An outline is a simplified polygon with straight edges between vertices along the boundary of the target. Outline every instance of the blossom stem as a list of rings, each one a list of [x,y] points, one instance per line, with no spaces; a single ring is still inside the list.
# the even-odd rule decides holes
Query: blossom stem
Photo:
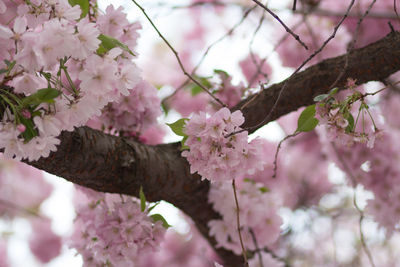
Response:
[[[237,213],[236,214],[237,223],[237,227],[240,243],[242,250],[243,257],[244,261],[244,266],[247,267],[249,266],[247,257],[247,253],[243,243],[241,232],[240,219],[239,213],[240,213],[239,203],[238,202],[236,188],[235,181],[236,180],[232,179],[232,184],[234,195],[235,202],[236,206]]]

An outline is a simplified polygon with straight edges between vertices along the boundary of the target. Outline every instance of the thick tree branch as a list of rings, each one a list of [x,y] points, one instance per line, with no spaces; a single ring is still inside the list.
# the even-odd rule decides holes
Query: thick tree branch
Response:
[[[210,242],[215,248],[215,240],[209,236],[207,224],[210,220],[218,218],[218,214],[213,210],[207,199],[209,183],[201,180],[199,176],[190,174],[188,162],[181,157],[179,144],[170,144],[154,146],[149,146],[119,137],[111,136],[86,127],[81,127],[72,132],[63,132],[60,137],[61,141],[57,151],[53,153],[48,157],[28,164],[64,178],[74,183],[100,191],[138,196],[139,189],[142,185],[149,201],[165,200],[175,205],[192,218],[200,231]],[[345,56],[341,56],[323,61],[293,76],[289,83],[277,108],[272,112],[271,121],[281,116],[313,102],[313,97],[328,91],[329,87],[339,74],[344,66]],[[348,69],[337,85],[343,87],[348,77],[356,79],[358,84],[374,80],[381,80],[400,69],[400,33],[394,32],[383,39],[364,48],[355,50],[349,57]],[[285,81],[274,85],[265,90],[243,108],[243,112],[246,119],[245,126],[252,126],[262,121],[270,111]],[[227,267],[243,266],[242,258],[222,249],[217,249],[217,252],[225,262]],[[242,106],[247,101],[243,101],[238,107]]]
[[[244,127],[251,127],[261,123],[271,110],[283,85],[288,82],[285,90],[277,107],[272,113],[269,120],[263,124],[258,126],[258,129],[269,122],[298,109],[298,108],[312,104],[314,97],[320,94],[326,93],[344,68],[346,55],[343,55],[338,57],[327,59],[318,63],[295,75],[290,79],[271,86],[264,90],[247,104],[248,99],[244,100],[235,107],[236,110],[245,105],[242,111],[245,117],[245,123]],[[342,89],[346,83],[348,78],[352,78],[357,80],[357,84],[362,84],[371,81],[381,81],[400,69],[400,32],[392,32],[384,38],[363,48],[354,50],[349,56],[348,61],[348,67],[336,86]]]
[[[207,224],[210,220],[220,218],[208,202],[208,195],[209,185],[208,181],[202,181],[198,174],[191,175],[187,160],[181,157],[180,143],[152,146],[141,144],[131,140],[105,134],[87,127],[81,127],[72,132],[63,132],[59,138],[63,140],[55,153],[51,153],[49,157],[41,159],[35,162],[28,162],[33,166],[64,178],[69,181],[98,191],[130,195],[138,197],[141,185],[147,199],[152,202],[160,200],[164,200],[173,204],[187,214],[195,223],[198,229],[209,241],[212,246],[216,245],[215,239],[209,236]],[[215,249],[228,266],[235,266],[242,261],[241,257],[235,255],[231,252],[223,249]]]

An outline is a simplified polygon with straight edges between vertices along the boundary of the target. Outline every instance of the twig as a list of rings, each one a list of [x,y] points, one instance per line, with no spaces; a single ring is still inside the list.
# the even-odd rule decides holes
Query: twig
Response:
[[[268,121],[270,117],[275,110],[289,82],[293,77],[295,74],[299,72],[301,68],[305,66],[309,61],[322,51],[329,42],[331,40],[334,38],[340,26],[346,18],[351,9],[354,4],[355,0],[352,0],[350,4],[347,9],[345,14],[339,22],[335,27],[333,32],[325,41],[321,46],[320,48],[315,51],[296,69],[290,76],[286,81],[282,87],[273,106],[270,111],[267,115],[261,122],[254,126],[249,127],[240,131],[236,132],[237,133],[258,128],[261,125]],[[252,0],[255,1],[257,0]]]
[[[277,172],[277,160],[279,152],[281,148],[282,143],[288,139],[292,137],[298,136],[297,135],[301,132],[295,132],[295,133],[288,135],[279,142],[277,149],[275,153],[273,165],[274,165],[273,174],[272,178],[276,178]]]
[[[296,9],[297,0],[294,0],[293,3],[293,5],[292,10],[295,11]]]
[[[358,34],[359,32],[360,26],[363,20],[369,13],[376,1],[377,0],[373,0],[370,5],[364,13],[360,18],[357,24],[352,40],[349,45],[347,51],[347,53],[345,59],[345,64],[342,70],[336,79],[330,87],[330,89],[335,87],[337,83],[338,83],[345,73],[348,67],[348,61],[350,53],[352,52],[355,46],[357,39]]]
[[[308,49],[307,45],[303,42],[301,41],[300,37],[296,34],[287,26],[284,23],[275,13],[263,4],[257,0],[251,0],[256,3],[271,15],[284,27],[286,31],[292,35],[295,39],[296,40],[307,50],[309,50]]]
[[[344,13],[343,12],[330,10],[316,8],[311,10],[313,11],[309,13],[309,10],[303,10],[301,9],[294,12],[296,14],[310,15],[310,14],[314,15],[332,17],[343,17]],[[397,18],[396,14],[391,13],[377,12],[371,12],[369,15],[370,18],[383,19],[395,19]],[[347,16],[347,17],[352,18],[360,18],[362,15],[358,12],[350,12]]]
[[[350,168],[340,155],[335,144],[332,141],[332,146],[339,161],[342,165],[344,169],[344,170],[349,176],[351,180],[353,187],[353,203],[357,211],[358,211],[360,215],[359,222],[359,229],[360,239],[363,249],[367,255],[368,258],[372,267],[376,267],[375,266],[372,255],[365,241],[365,238],[362,229],[362,223],[364,218],[364,214],[362,210],[359,207],[357,203],[356,194],[355,187],[356,189],[356,179],[352,172]]]
[[[253,83],[258,76],[259,74],[263,75],[266,80],[267,78],[267,73],[263,73],[262,71],[262,67],[263,67],[267,58],[262,59],[260,62],[257,62],[253,51],[253,45],[255,38],[261,27],[265,18],[265,13],[263,13],[256,28],[253,33],[252,37],[249,44],[249,52],[251,59],[253,63],[256,67],[256,71],[249,80],[248,83],[248,87],[245,89],[249,89],[251,84],[253,84]]]
[[[203,62],[206,57],[211,49],[217,44],[227,37],[231,35],[244,21],[248,16],[257,6],[256,5],[244,11],[242,18],[229,30],[223,35],[208,46],[206,50],[203,54],[199,61],[193,69],[190,74],[190,75],[194,75],[195,73]],[[180,90],[191,80],[188,78],[180,85],[178,87],[172,94],[165,98],[164,98],[162,102],[164,103],[169,99],[172,97]]]
[[[220,100],[216,97],[205,87],[199,82],[191,75],[187,72],[182,63],[178,54],[178,53],[166,39],[161,33],[147,14],[142,6],[138,4],[135,0],[131,0],[142,12],[146,18],[160,37],[166,44],[171,50],[174,54],[184,75],[186,76],[197,85],[201,88],[207,93],[217,102],[222,106],[225,107],[227,106]]]
[[[256,252],[258,256],[260,265],[258,266],[263,267],[264,267],[262,257],[261,251],[260,251],[257,240],[254,233],[252,229],[250,227],[249,231],[256,249]]]
[[[240,215],[239,217],[240,210],[237,198],[236,188],[234,179],[232,179],[232,184],[234,195],[235,203],[237,212],[236,215],[237,223],[237,227],[240,243],[244,260],[244,265],[245,267],[249,267],[247,256],[247,253],[243,243],[241,232],[240,219]]]
[[[400,21],[400,18],[398,13],[397,10],[396,2],[398,1],[394,0],[393,0],[393,4],[394,2],[393,7],[394,11],[398,20]]]

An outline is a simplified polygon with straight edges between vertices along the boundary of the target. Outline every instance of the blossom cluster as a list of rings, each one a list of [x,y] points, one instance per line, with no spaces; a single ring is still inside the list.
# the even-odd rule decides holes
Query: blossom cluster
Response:
[[[214,236],[217,242],[217,246],[231,250],[239,255],[242,251],[240,244],[236,220],[239,215],[241,226],[241,234],[245,248],[249,250],[254,250],[257,248],[254,241],[256,239],[258,247],[261,248],[272,245],[278,238],[280,234],[280,226],[282,223],[282,219],[277,213],[277,205],[272,196],[262,184],[251,181],[245,181],[238,186],[237,191],[237,195],[239,206],[239,213],[237,213],[232,186],[229,182],[218,183],[212,184],[209,194],[209,202],[211,202],[215,210],[222,215],[222,220],[211,220],[208,224],[210,228],[210,235]]]
[[[154,222],[148,215],[147,209],[142,213],[139,203],[132,198],[123,196],[98,193],[87,189],[83,192],[89,192],[88,194],[79,196],[79,203],[77,206],[77,216],[75,220],[75,231],[70,241],[70,246],[74,248],[82,255],[84,262],[84,266],[135,266],[135,262],[139,255],[146,252],[155,251],[164,237],[165,231],[161,221]]]
[[[143,80],[131,90],[130,94],[126,96],[122,95],[120,97],[117,101],[108,104],[104,109],[102,114],[98,119],[103,124],[106,129],[113,129],[118,131],[131,133],[142,132],[154,125],[159,115],[161,115],[160,100],[157,96],[157,89],[149,83]]]
[[[179,89],[172,96],[168,103],[173,108],[185,117],[189,116],[192,113],[209,110],[215,112],[219,107],[215,107],[215,101],[197,85],[190,85],[187,87]],[[214,80],[209,77],[202,77],[202,80],[210,92],[212,92],[215,96],[217,98],[228,107],[231,108],[238,104],[246,92],[246,88],[242,82],[235,84],[232,81],[232,76],[226,72],[221,70],[213,70],[216,75]],[[251,68],[247,63],[245,69]]]
[[[19,217],[21,214],[30,216],[24,216],[30,224],[32,229],[29,239],[29,248],[33,255],[42,263],[47,263],[61,253],[62,242],[62,238],[51,230],[51,220],[44,215],[40,213],[41,204],[51,195],[53,189],[51,185],[44,180],[42,172],[34,168],[23,163],[5,159],[1,155],[0,174],[0,217],[6,220],[6,225],[12,225],[9,222]],[[8,238],[3,238],[0,244],[0,266],[8,266],[5,262],[9,256],[1,254],[2,246],[6,247]],[[3,228],[1,231],[6,232]]]
[[[350,146],[356,143],[364,143],[370,148],[374,147],[375,140],[381,136],[382,132],[378,129],[377,124],[374,119],[365,98],[369,94],[364,94],[357,90],[356,89],[355,80],[349,79],[347,85],[349,89],[348,91],[337,95],[335,89],[328,95],[320,95],[326,98],[316,104],[316,117],[321,125],[324,125],[329,140],[339,140],[341,144]],[[343,97],[346,93],[348,96]]]
[[[36,160],[42,156],[47,157],[50,152],[55,150],[60,141],[56,137],[64,130],[71,131],[75,127],[84,125],[94,116],[101,116],[103,108],[110,102],[125,103],[113,106],[113,118],[117,117],[118,127],[124,130],[144,130],[153,122],[160,112],[155,90],[140,78],[140,71],[133,62],[135,55],[129,48],[135,46],[140,27],[139,23],[129,23],[121,7],[117,9],[110,5],[104,14],[98,14],[96,5],[90,5],[90,9],[84,13],[79,5],[72,6],[65,0],[56,1],[34,1],[18,4],[13,1],[5,1],[8,15],[12,14],[11,19],[7,17],[0,18],[0,44],[2,48],[0,52],[1,71],[0,82],[1,87],[0,100],[3,104],[0,110],[0,146],[7,157],[21,159]],[[126,118],[126,112],[134,112],[133,118]],[[148,107],[143,107],[143,103],[154,103]]]
[[[263,170],[264,160],[261,156],[261,148],[259,139],[254,139],[249,144],[247,131],[239,132],[240,128],[244,121],[244,117],[240,111],[230,112],[228,108],[222,108],[210,117],[207,117],[206,113],[201,112],[195,115],[189,120],[186,123],[184,131],[188,137],[185,143],[190,149],[182,152],[182,156],[187,158],[190,165],[191,173],[198,172],[204,179],[208,179],[212,182],[221,181],[225,181],[243,177],[247,174],[253,174],[257,170]]]
[[[193,225],[190,232],[187,234],[180,234],[172,230],[168,230],[165,235],[163,242],[161,242],[159,251],[150,253],[144,253],[138,256],[137,266],[166,267],[178,267],[182,266],[199,267],[212,267],[211,259],[216,259],[218,258],[215,252],[207,241],[197,230]]]

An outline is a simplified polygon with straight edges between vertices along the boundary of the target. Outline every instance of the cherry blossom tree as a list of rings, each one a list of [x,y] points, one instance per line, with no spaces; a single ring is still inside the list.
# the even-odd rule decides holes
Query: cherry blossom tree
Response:
[[[29,245],[31,251],[43,265],[58,256],[64,242],[81,256],[85,266],[398,266],[400,260],[395,251],[399,248],[400,188],[396,180],[400,177],[398,140],[399,134],[398,110],[400,99],[396,72],[400,69],[400,34],[396,30],[400,21],[395,0],[296,0],[275,6],[275,1],[241,0],[233,1],[190,1],[142,5],[134,0],[129,4],[143,15],[139,20],[128,20],[124,8],[111,5],[102,10],[94,0],[0,1],[0,152],[0,209],[2,221],[9,222],[21,217],[28,219],[32,229]],[[41,213],[40,207],[53,191],[39,169],[58,176],[75,184],[75,207],[74,234],[61,238],[51,230],[51,219]],[[185,236],[176,232],[162,215],[153,212],[160,200],[171,203],[183,213],[192,231]],[[202,65],[216,47],[228,39],[226,49],[236,42],[246,42],[246,50],[238,57],[227,51],[235,66],[230,69],[221,68],[219,60]],[[181,12],[179,35],[176,41],[166,37],[152,11]],[[144,60],[137,47],[142,26],[158,35],[157,44],[146,47],[154,56]],[[273,122],[285,133],[280,143],[262,137],[256,131]],[[9,266],[7,258],[7,237],[0,240],[0,266]],[[164,137],[169,130],[181,138],[180,142],[164,143]],[[343,173],[347,178],[339,183],[330,177],[334,173]],[[339,238],[344,232],[351,241],[347,248]],[[172,123],[163,122],[171,113],[178,119]],[[358,200],[369,192],[371,196],[364,204]],[[372,234],[365,230],[371,223],[375,227]]]

